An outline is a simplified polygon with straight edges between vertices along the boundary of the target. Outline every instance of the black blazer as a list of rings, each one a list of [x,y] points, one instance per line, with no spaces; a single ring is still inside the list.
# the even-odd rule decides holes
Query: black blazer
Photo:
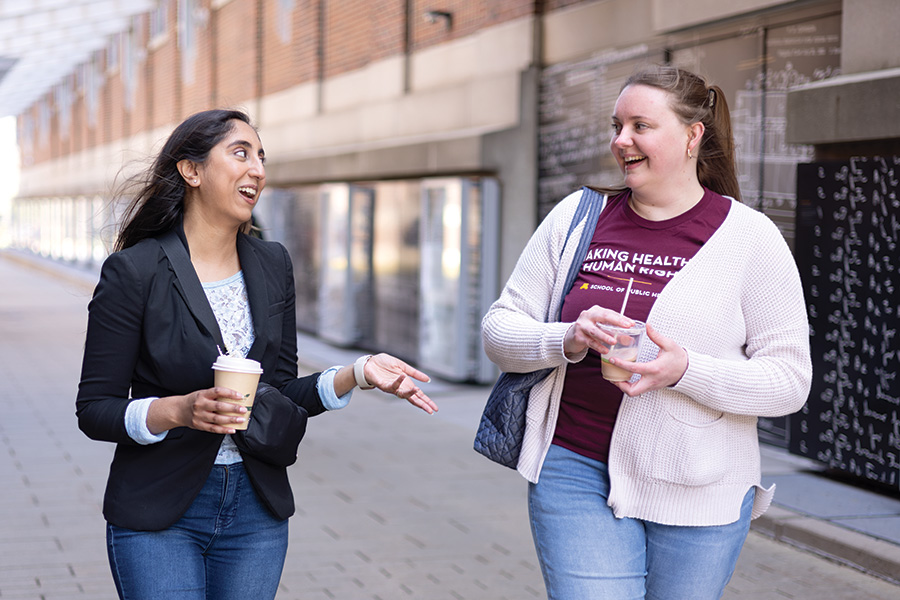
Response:
[[[82,372],[76,404],[79,427],[89,438],[117,443],[105,494],[103,512],[108,523],[136,530],[162,530],[172,525],[184,514],[204,484],[212,468],[223,436],[182,427],[170,430],[163,442],[140,446],[126,433],[124,414],[131,399],[185,394],[214,386],[212,366],[218,353],[215,339],[218,326],[207,303],[196,315],[186,300],[184,290],[157,238],[151,238],[107,257],[90,305]],[[256,336],[247,357],[261,362],[264,372],[260,380],[269,383],[314,415],[325,411],[316,389],[317,374],[297,379],[295,293],[291,261],[283,245],[239,234],[237,245]],[[294,501],[285,469],[244,455],[244,466],[261,500],[276,517],[284,520],[294,513]],[[176,228],[180,240],[187,247],[181,228]],[[190,270],[194,285],[199,285],[195,271]]]

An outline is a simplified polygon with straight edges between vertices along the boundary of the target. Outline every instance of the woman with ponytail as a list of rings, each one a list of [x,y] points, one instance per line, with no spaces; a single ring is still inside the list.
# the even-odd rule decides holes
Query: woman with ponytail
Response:
[[[528,500],[533,536],[549,597],[554,600],[613,599],[713,600],[720,598],[732,574],[752,518],[760,516],[770,505],[775,487],[762,488],[756,419],[791,414],[805,403],[811,379],[807,317],[797,268],[782,235],[766,216],[740,203],[729,111],[723,92],[692,73],[670,65],[643,69],[626,80],[611,116],[612,134],[610,148],[623,173],[625,187],[614,190],[581,190],[560,201],[533,235],[503,291],[482,321],[485,352],[505,372],[526,372],[552,368],[550,376],[531,390],[517,470],[529,481]],[[630,327],[638,320],[647,324],[635,363],[609,357],[610,326]],[[595,225],[572,221],[583,196],[605,205]],[[627,381],[609,382],[601,375],[601,359],[629,374]],[[592,238],[583,258],[573,250],[586,227]],[[564,284],[571,263],[580,267],[571,288]],[[560,322],[546,322],[561,302]]]

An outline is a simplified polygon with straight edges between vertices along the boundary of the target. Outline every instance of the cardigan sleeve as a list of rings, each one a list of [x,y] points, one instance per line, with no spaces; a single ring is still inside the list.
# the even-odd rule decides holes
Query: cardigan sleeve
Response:
[[[809,328],[801,282],[795,261],[779,231],[769,222],[763,227],[753,227],[753,255],[745,262],[745,269],[737,296],[746,334],[743,350],[746,361],[693,351],[688,345],[689,366],[683,378],[675,385],[674,389],[713,409],[735,414],[772,417],[790,414],[800,409],[808,398],[812,373],[809,340]]]
[[[581,195],[580,191],[569,195],[550,212],[529,240],[500,296],[488,310],[482,321],[482,337],[486,355],[502,370],[508,372],[529,372],[540,369],[556,367],[570,361],[565,355],[563,348],[564,339],[570,323],[548,322],[550,314],[554,314],[563,298],[557,298],[561,267],[563,263],[562,276],[566,274],[576,243],[564,248],[566,232],[573,217]],[[570,239],[577,240],[581,232],[582,225],[574,230]]]

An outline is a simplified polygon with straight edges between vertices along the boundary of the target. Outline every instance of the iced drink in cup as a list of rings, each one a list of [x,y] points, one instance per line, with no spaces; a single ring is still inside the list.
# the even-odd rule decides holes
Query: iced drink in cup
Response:
[[[619,327],[603,324],[598,326],[605,332],[616,337],[616,344],[611,347],[609,353],[601,355],[601,367],[602,375],[606,380],[618,382],[630,380],[633,373],[609,363],[607,359],[612,358],[624,361],[636,361],[641,341],[646,329],[645,323],[636,320],[633,326],[628,328]]]
[[[213,365],[215,386],[229,388],[237,391],[242,397],[239,401],[228,398],[219,398],[220,401],[225,401],[244,406],[248,409],[248,413],[220,413],[232,416],[241,416],[245,418],[245,422],[230,425],[234,430],[246,430],[249,423],[250,415],[262,369],[260,363],[254,360],[224,355],[220,355]]]

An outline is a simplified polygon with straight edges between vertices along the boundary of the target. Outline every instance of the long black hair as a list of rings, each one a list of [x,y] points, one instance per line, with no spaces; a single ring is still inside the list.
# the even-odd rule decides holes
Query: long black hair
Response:
[[[186,159],[198,164],[204,163],[212,149],[234,128],[235,120],[252,125],[249,116],[241,110],[214,109],[197,113],[189,117],[174,129],[149,169],[126,182],[116,195],[116,199],[131,196],[122,218],[122,224],[116,239],[115,251],[130,247],[144,239],[167,232],[183,218],[186,184],[177,167],[178,162]],[[132,195],[129,190],[136,190]]]

